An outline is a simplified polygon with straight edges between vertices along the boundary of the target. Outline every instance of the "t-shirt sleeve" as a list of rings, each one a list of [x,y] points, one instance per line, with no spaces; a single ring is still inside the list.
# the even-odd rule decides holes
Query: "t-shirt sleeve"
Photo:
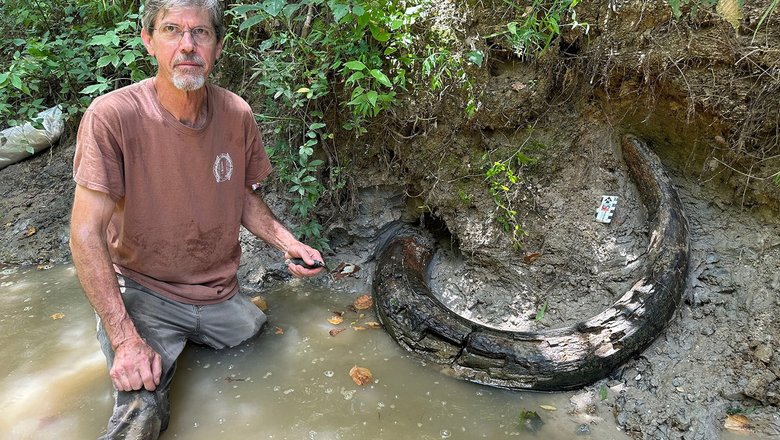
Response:
[[[77,136],[73,168],[73,177],[76,183],[89,189],[108,194],[115,201],[122,198],[125,194],[122,152],[119,143],[111,129],[111,124],[107,123],[95,108],[90,108],[85,113],[80,123]]]
[[[251,187],[254,189],[272,172],[272,166],[265,150],[261,134],[252,115],[247,122],[248,139],[248,143],[246,152],[247,156],[246,161],[247,165],[246,176],[246,186]]]

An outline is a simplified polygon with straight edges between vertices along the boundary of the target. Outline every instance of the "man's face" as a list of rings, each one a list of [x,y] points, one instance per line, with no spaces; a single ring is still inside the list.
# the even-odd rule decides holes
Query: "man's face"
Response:
[[[149,53],[156,58],[158,65],[158,78],[168,81],[181,90],[197,90],[203,86],[207,78],[222,50],[222,42],[216,40],[215,32],[208,11],[200,8],[173,8],[159,15],[155,21],[154,28],[150,35],[146,29],[142,29],[142,39]]]

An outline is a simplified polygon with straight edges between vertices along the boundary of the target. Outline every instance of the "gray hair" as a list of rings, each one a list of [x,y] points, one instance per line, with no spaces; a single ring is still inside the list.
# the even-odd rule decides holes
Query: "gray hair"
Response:
[[[222,40],[225,34],[225,26],[223,20],[223,11],[222,0],[145,0],[142,18],[142,26],[151,35],[155,26],[155,21],[161,14],[164,15],[169,10],[173,8],[199,8],[207,10],[211,14],[211,19],[216,35],[218,41]]]

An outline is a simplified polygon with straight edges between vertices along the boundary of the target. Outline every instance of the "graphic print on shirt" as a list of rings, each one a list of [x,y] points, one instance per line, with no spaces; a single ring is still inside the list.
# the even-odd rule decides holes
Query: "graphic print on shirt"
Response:
[[[230,180],[232,176],[233,172],[233,162],[231,156],[227,153],[220,153],[216,158],[213,167],[213,172],[217,183],[224,182]]]

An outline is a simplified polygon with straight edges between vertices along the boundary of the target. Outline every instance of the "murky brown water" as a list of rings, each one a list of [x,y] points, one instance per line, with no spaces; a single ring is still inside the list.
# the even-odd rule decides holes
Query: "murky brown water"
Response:
[[[349,324],[376,320],[371,316],[345,315],[345,331],[332,338],[328,332],[335,327],[327,321],[333,310],[345,311],[356,295],[327,290],[315,290],[301,282],[268,292],[269,324],[257,340],[232,349],[216,351],[202,347],[189,347],[182,356],[172,392],[172,421],[160,440],[181,439],[433,439],[574,438],[579,421],[567,414],[571,393],[550,394],[510,392],[452,379],[404,352],[383,330],[353,330]],[[70,266],[59,266],[48,270],[6,269],[0,272],[0,437],[4,439],[95,439],[103,430],[112,405],[112,390],[95,337],[95,319]],[[599,414],[606,420],[590,427],[592,439],[628,439],[623,432],[618,431],[610,414]],[[517,416],[522,409],[537,411],[546,423],[537,436],[521,431]],[[347,373],[355,364],[371,369],[375,382],[365,387],[356,386]],[[544,410],[539,405],[555,406],[555,411]]]

